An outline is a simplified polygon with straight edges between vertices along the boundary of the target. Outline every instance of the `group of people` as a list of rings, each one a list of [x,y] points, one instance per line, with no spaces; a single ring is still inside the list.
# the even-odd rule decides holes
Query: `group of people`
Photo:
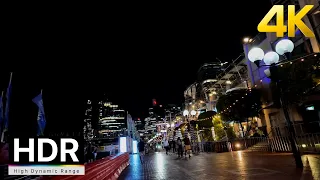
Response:
[[[165,139],[163,143],[163,145],[166,151],[167,156],[169,152],[172,148],[173,153],[175,153],[177,152],[179,158],[182,158],[183,156],[187,157],[187,153],[190,159],[191,158],[191,154],[190,156],[192,150],[191,146],[191,142],[188,136],[185,136],[182,140],[179,136],[176,141],[173,140],[169,142],[168,138]],[[138,144],[138,151],[139,149],[141,163],[143,163],[143,158],[145,154],[146,146],[145,148],[145,143],[143,139],[142,138]]]
[[[185,136],[182,140],[179,136],[175,142],[174,140],[170,141],[167,139],[165,139],[164,144],[163,144],[166,151],[167,156],[168,154],[168,153],[172,148],[173,153],[177,152],[179,158],[183,157],[184,154],[186,158],[188,153],[190,159],[191,155],[191,150],[192,150],[191,146],[191,142],[188,136]]]

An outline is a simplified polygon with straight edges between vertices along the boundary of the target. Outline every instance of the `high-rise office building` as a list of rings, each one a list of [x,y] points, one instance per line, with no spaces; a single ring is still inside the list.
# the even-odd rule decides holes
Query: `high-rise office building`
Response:
[[[143,123],[140,118],[136,118],[134,121],[135,125],[140,137],[143,137],[145,132],[145,127]]]
[[[165,111],[165,118],[167,123],[171,123],[172,120],[176,119],[176,117],[182,115],[181,112],[181,107],[178,106],[174,104],[168,104],[167,106],[166,104]]]
[[[85,116],[84,123],[84,139],[87,140],[93,138],[92,120],[92,109],[91,100],[88,100],[86,106]]]
[[[154,113],[154,108],[149,108],[149,116],[146,118],[145,118],[144,122],[145,120],[145,134],[152,134],[156,132],[157,116],[155,112]]]
[[[153,107],[149,108],[149,113],[147,118],[145,118],[145,132],[144,132],[146,136],[152,135],[157,133],[159,129],[158,130],[157,124],[160,124],[164,122],[165,120],[165,112],[164,107],[157,102],[156,99],[153,99],[152,102]]]
[[[103,101],[99,102],[100,107],[99,112],[100,112],[99,123],[99,133],[103,135],[103,137],[116,137],[124,135],[126,135],[127,131],[127,112],[123,109],[119,108],[119,106],[111,103],[112,102],[101,102]]]

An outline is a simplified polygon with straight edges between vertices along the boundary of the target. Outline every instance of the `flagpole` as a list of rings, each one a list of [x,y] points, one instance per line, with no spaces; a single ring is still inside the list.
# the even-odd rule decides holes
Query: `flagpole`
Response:
[[[43,135],[43,129],[39,121],[39,119],[37,119],[38,123],[38,127],[40,131],[40,135],[39,133],[38,136],[41,135]],[[43,89],[41,89],[40,94],[42,96]],[[39,107],[39,109],[38,116],[40,112],[41,111]],[[42,98],[42,97],[41,96],[41,98]]]
[[[43,134],[43,130],[41,126],[40,127],[40,132],[42,136]],[[43,89],[41,89],[40,93],[42,97],[42,95]]]
[[[3,97],[4,91],[2,91],[1,94],[1,100],[2,102],[0,102],[2,106],[2,107],[0,107],[1,108],[2,108],[1,111],[1,112],[0,119],[1,117],[0,126],[0,134],[2,134],[2,124],[4,120],[4,115],[3,117],[4,113],[3,108]],[[2,143],[2,138],[0,139],[1,141]]]
[[[5,131],[8,131],[8,127],[6,127],[8,123],[9,119],[8,118],[6,123],[5,121],[4,127],[1,138],[1,142],[4,142],[4,135]],[[8,85],[7,92],[6,92],[8,96],[8,94],[8,92],[10,97],[10,93],[8,91],[8,90],[10,91],[9,86],[11,86],[13,72],[10,72],[10,76]],[[8,97],[6,99],[6,107],[5,112],[9,110],[8,108],[9,108],[8,98],[10,98]],[[9,117],[4,117],[5,119]]]
[[[12,80],[12,76],[13,72],[11,72],[10,75],[9,84],[7,85],[10,85]]]
[[[9,90],[9,86],[11,86],[13,72],[11,72],[10,75],[9,84],[8,82],[8,87],[7,91]],[[9,106],[10,106],[9,103],[6,103],[7,106],[8,104],[8,107],[6,107],[6,111],[8,109],[9,112]],[[6,123],[7,123],[7,124],[4,125],[7,126],[8,122],[9,124],[8,120],[9,122],[9,118]],[[8,102],[9,97],[7,97],[5,98],[7,98],[6,101]],[[7,129],[5,131],[8,131],[8,127],[5,127]],[[11,93],[9,93],[9,96],[10,96]],[[7,93],[8,96],[8,92]],[[2,132],[4,133],[4,131]]]

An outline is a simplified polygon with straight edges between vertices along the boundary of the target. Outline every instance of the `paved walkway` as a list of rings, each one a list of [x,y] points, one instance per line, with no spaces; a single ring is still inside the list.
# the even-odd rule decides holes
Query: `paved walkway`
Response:
[[[294,160],[292,154],[264,153],[243,152],[239,151],[238,152],[228,153],[203,153],[199,155],[193,156],[189,159],[178,159],[176,155],[167,155],[162,152],[152,154],[145,156],[145,161],[142,165],[138,155],[132,155],[130,158],[130,166],[125,169],[119,178],[121,180],[125,179],[132,180],[192,180],[207,180],[211,179],[218,180],[248,180],[252,179],[267,180],[313,180],[311,179],[320,180],[320,156],[314,155],[309,155],[303,156],[304,167],[303,170],[295,168]]]

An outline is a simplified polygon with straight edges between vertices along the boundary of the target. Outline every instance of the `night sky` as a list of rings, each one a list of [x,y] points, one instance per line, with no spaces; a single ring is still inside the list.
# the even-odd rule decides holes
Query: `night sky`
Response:
[[[48,23],[41,30],[34,32],[35,36],[25,36],[20,46],[29,47],[29,43],[37,37],[36,45],[25,53],[18,55],[39,60],[37,67],[32,70],[28,69],[25,74],[32,72],[34,75],[29,86],[36,86],[36,90],[41,86],[59,89],[59,92],[50,94],[63,101],[69,96],[71,100],[97,97],[105,92],[113,103],[118,104],[125,108],[135,117],[145,117],[148,107],[152,107],[152,99],[155,98],[161,105],[170,103],[181,105],[183,101],[183,92],[196,78],[196,74],[201,64],[215,61],[216,57],[224,61],[230,61],[238,57],[242,50],[242,37],[256,35],[258,24],[271,7],[270,0],[247,0],[245,1],[225,1],[209,5],[197,6],[186,8],[182,6],[169,7],[164,9],[146,8],[133,8],[129,11],[119,7],[117,12],[98,20],[96,18],[90,19],[86,18],[76,23],[71,18],[59,26]],[[6,79],[9,75],[3,75],[1,86],[4,90],[7,85]],[[67,28],[75,24],[79,25],[71,31]],[[35,77],[42,85],[31,85],[36,84]],[[69,102],[65,107],[75,105]],[[13,59],[16,53],[12,53]]]
[[[123,71],[116,73],[121,77],[115,77],[114,81],[120,79],[123,81],[116,83],[118,88],[110,88],[106,86],[110,91],[110,95],[115,102],[125,105],[133,116],[138,117],[145,115],[147,108],[152,106],[152,98],[155,98],[161,104],[174,103],[180,105],[183,103],[183,92],[189,85],[195,81],[197,72],[201,64],[215,61],[216,57],[223,61],[229,61],[238,57],[242,51],[242,38],[246,36],[253,36],[257,34],[257,25],[272,6],[269,0],[247,0],[245,1],[226,1],[222,4],[215,4],[212,10],[206,9],[189,9],[182,11],[178,10],[174,13],[166,11],[158,14],[153,12],[152,15],[143,14],[138,17],[134,16],[127,21],[133,20],[129,24],[134,31],[128,30],[119,30],[124,33],[119,38],[116,46],[112,48],[115,52],[119,52],[119,62],[123,67]],[[118,47],[125,47],[125,50],[119,50]],[[233,7],[230,7],[230,2],[234,2]],[[221,17],[220,12],[224,13]]]

